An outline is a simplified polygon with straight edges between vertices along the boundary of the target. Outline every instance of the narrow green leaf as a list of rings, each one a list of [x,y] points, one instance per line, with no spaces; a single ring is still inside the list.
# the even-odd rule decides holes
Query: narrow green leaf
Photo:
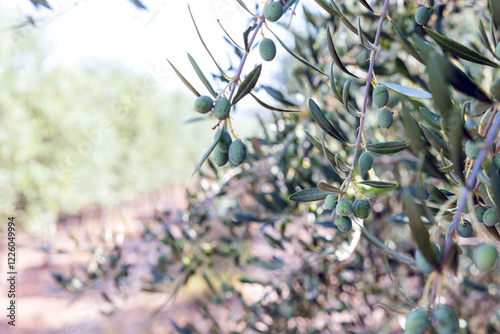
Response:
[[[490,9],[494,23],[495,27],[498,28],[500,27],[500,1],[496,0],[489,0]]]
[[[185,78],[175,67],[167,58],[167,61],[173,69],[174,71],[184,84],[198,97],[202,95],[196,91],[196,90]]]
[[[500,217],[500,166],[497,166],[492,160],[491,163],[491,171],[492,175],[491,178],[491,182],[492,186],[490,187],[489,188],[492,194],[493,200],[495,204],[497,211],[497,213]]]
[[[276,107],[271,106],[267,104],[259,99],[252,93],[249,94],[256,100],[256,102],[259,104],[263,107],[267,109],[272,111],[283,112],[300,112],[300,110],[292,109],[284,109]]]
[[[306,130],[305,133],[308,139],[316,148],[322,152],[325,151],[326,154],[328,158],[333,160],[335,159],[335,155],[332,151],[325,147],[323,151],[323,147],[320,141],[318,140],[308,132]]]
[[[188,53],[188,57],[196,73],[202,82],[208,90],[213,97],[215,98],[218,96],[217,95],[215,91],[201,70],[192,56]]]
[[[276,38],[278,41],[289,54],[293,56],[293,57],[314,70],[328,77],[328,74],[327,74],[311,63],[299,55],[297,54],[285,45],[283,41],[272,31],[270,30]]]
[[[442,138],[433,132],[422,123],[420,123],[420,126],[425,136],[431,145],[432,146],[439,152],[442,150],[445,157],[449,160],[451,160],[451,149],[442,139]]]
[[[248,9],[248,8],[242,0],[236,0],[240,6],[242,6],[247,12],[253,16],[255,15]]]
[[[309,106],[312,114],[314,118],[320,127],[327,133],[334,138],[344,143],[348,142],[345,139],[342,135],[328,120],[324,115],[319,106],[311,99],[309,101]]]
[[[337,5],[334,0],[330,0],[331,3],[333,8],[340,14],[340,18],[344,25],[355,34],[357,34],[357,30],[356,29],[352,24],[345,16]]]
[[[373,153],[380,154],[393,154],[401,151],[407,148],[408,144],[404,142],[381,142],[383,143],[379,143],[369,144],[366,146],[367,150]]]
[[[435,200],[440,204],[443,204],[447,202],[448,201],[448,197],[436,187],[431,183],[427,183],[426,187],[431,197]]]
[[[331,15],[335,17],[341,17],[341,16],[340,12],[336,11],[333,7],[324,0],[315,0],[315,1],[317,4]]]
[[[358,77],[350,72],[343,64],[335,49],[332,38],[330,32],[327,32],[327,43],[329,51],[335,63],[343,72],[356,78],[358,78]]]
[[[423,26],[423,28],[426,32],[439,46],[448,51],[454,55],[465,60],[480,64],[497,68],[500,67],[500,65],[492,61],[486,57],[479,53],[449,38],[438,33],[427,27]]]
[[[399,183],[397,182],[374,181],[373,181],[360,181],[356,183],[359,184],[375,188],[381,189],[385,189],[394,188],[399,186]]]
[[[405,86],[393,83],[389,83],[379,82],[379,84],[384,86],[387,88],[407,96],[420,99],[427,99],[432,98],[432,94],[422,90]]]
[[[220,131],[219,136],[215,139],[213,143],[208,150],[204,155],[199,163],[196,168],[192,175],[192,176],[198,171],[209,156],[215,148],[217,144],[220,140],[222,136],[223,132],[224,131]]]
[[[430,240],[430,236],[428,231],[420,217],[420,214],[414,200],[410,195],[407,190],[403,196],[403,208],[409,219],[409,225],[414,239],[417,244],[418,248],[426,259],[435,269],[439,269],[439,261],[438,257]]]
[[[248,37],[250,33],[251,32],[255,29],[256,25],[257,24],[252,24],[254,25],[249,26],[245,32],[244,31],[243,37],[244,39],[245,49],[248,53],[249,52]]]
[[[374,11],[371,7],[366,0],[360,0],[359,2],[366,8],[371,12],[374,13]]]
[[[479,18],[479,28],[481,39],[486,49],[488,49],[492,55],[496,56],[493,48],[486,33],[483,23],[481,18]]]
[[[419,109],[422,116],[426,123],[432,127],[437,130],[441,130],[441,117],[433,113],[429,110],[423,107],[420,107]]]
[[[322,181],[320,182],[319,182],[317,186],[320,191],[324,194],[328,195],[333,194],[333,195],[342,193],[344,192],[340,189],[324,182]]]
[[[310,188],[312,189],[307,189],[301,190],[291,195],[288,199],[292,201],[301,202],[309,202],[323,200],[325,199],[327,195],[321,192],[319,188]]]
[[[423,64],[425,64],[425,62],[420,55],[418,51],[413,45],[400,30],[395,23],[391,20],[390,21],[394,28],[396,32],[396,35],[404,48],[404,49],[418,61]]]
[[[281,91],[278,90],[272,87],[264,85],[261,85],[260,88],[264,89],[269,95],[278,101],[287,106],[292,107],[297,105],[291,102],[286,99]]]
[[[354,108],[349,102],[349,96],[350,86],[352,82],[352,78],[349,78],[345,83],[342,92],[342,100],[344,108],[344,109],[352,115],[356,117],[361,117],[361,113]]]
[[[246,50],[238,44],[229,34],[222,25],[219,19],[217,19],[217,21],[219,25],[226,35],[231,42],[238,48],[242,50]]]
[[[234,97],[232,102],[231,105],[234,105],[253,90],[260,76],[262,67],[262,63],[261,65],[259,65],[250,72],[243,81],[238,88],[238,90]]]
[[[449,137],[450,135],[451,158],[452,163],[453,161],[455,174],[465,183],[464,166],[465,156],[462,144],[463,138],[463,117],[455,113],[450,116],[450,130]]]
[[[454,276],[457,276],[457,274],[459,263],[459,251],[458,247],[455,242],[451,242],[449,254],[444,264],[444,267],[448,269]]]
[[[222,75],[224,76],[222,77],[228,78],[228,77],[212,55],[205,43],[201,35],[197,26],[190,8],[189,3],[188,5],[188,9],[196,31],[199,37],[202,44],[210,56]]]
[[[481,224],[486,230],[490,235],[498,241],[500,241],[500,235],[496,227],[494,226],[487,226],[483,224]]]
[[[334,77],[333,72],[334,61],[332,61],[330,69],[330,85],[334,94],[334,96],[338,101],[343,102],[342,96],[340,94],[336,86]]]
[[[375,49],[372,43],[365,37],[361,27],[360,17],[358,15],[357,24],[357,30],[359,38],[361,43],[364,48],[370,51],[372,51]]]
[[[496,37],[494,24],[493,15],[490,15],[490,32],[492,39],[493,45],[497,45],[498,41]]]

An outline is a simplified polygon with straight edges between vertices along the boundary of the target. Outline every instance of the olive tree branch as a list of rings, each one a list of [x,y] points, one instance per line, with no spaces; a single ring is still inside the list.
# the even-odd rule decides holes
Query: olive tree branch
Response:
[[[242,72],[244,66],[252,45],[262,25],[265,21],[264,11],[263,11],[255,29],[253,34],[248,43],[248,48],[244,54],[241,61],[240,65],[235,76],[233,80],[234,84],[232,87],[229,97],[229,100],[231,100],[236,90],[236,88],[240,79]]]
[[[366,110],[368,102],[369,90],[373,77],[373,71],[380,38],[382,30],[383,23],[387,15],[388,6],[391,0],[385,0],[382,10],[380,14],[380,18],[378,26],[374,43],[374,49],[371,54],[369,68],[366,80],[365,92],[364,97],[361,113],[360,123],[359,127],[356,141],[354,145],[355,147],[354,156],[353,160],[347,180],[350,184],[353,180],[353,174],[359,149],[361,145],[363,131],[365,119]]]
[[[470,173],[465,185],[460,190],[461,195],[458,201],[455,213],[452,222],[448,228],[446,236],[446,240],[444,250],[441,257],[441,269],[443,268],[450,253],[452,242],[456,232],[456,228],[461,218],[461,215],[469,195],[473,190],[476,184],[476,178],[478,173],[482,167],[482,163],[486,157],[491,146],[499,132],[500,128],[500,117],[494,112],[492,117],[496,118],[489,129],[488,134],[483,147],[477,157],[471,172]]]

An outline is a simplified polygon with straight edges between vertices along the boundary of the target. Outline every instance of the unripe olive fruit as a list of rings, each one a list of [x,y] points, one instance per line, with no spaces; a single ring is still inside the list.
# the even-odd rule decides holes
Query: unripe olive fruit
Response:
[[[213,107],[213,101],[211,97],[207,96],[199,96],[195,101],[195,111],[196,111],[203,114],[208,113]]]
[[[351,230],[352,228],[352,222],[350,218],[346,216],[340,216],[336,218],[335,223],[338,228],[341,232],[347,232]]]
[[[431,9],[426,7],[427,6],[420,6],[417,10],[415,14],[415,19],[416,23],[420,25],[424,25],[427,24],[430,19],[431,15]]]
[[[473,229],[472,225],[469,221],[465,220],[462,220],[464,221],[458,223],[456,228],[458,235],[464,238],[469,238],[473,236]]]
[[[389,98],[389,94],[387,89],[385,87],[381,86],[377,86],[373,91],[372,96],[373,101],[375,105],[376,106],[380,108],[385,106],[388,102]]]
[[[374,164],[374,158],[371,152],[365,152],[361,154],[358,160],[358,165],[360,169],[360,170],[365,172],[371,170]]]
[[[228,161],[229,157],[227,152],[222,152],[217,146],[214,150],[214,161],[216,165],[220,167],[226,165],[226,164]]]
[[[478,270],[487,271],[492,269],[495,265],[499,255],[497,249],[493,246],[489,244],[481,244],[475,248],[473,255],[473,261]]]
[[[490,88],[490,92],[493,97],[498,101],[500,101],[500,78],[498,78],[491,84]]]
[[[493,161],[494,165],[498,168],[500,168],[500,153],[496,153],[493,157]]]
[[[346,216],[350,215],[353,211],[353,208],[350,202],[343,200],[338,203],[336,207],[336,212],[341,216]]]
[[[406,316],[405,329],[404,333],[411,334],[423,334],[429,326],[429,320],[426,309],[419,308],[421,309],[416,309],[411,312]]]
[[[227,98],[223,97],[219,97],[216,101],[215,103],[214,110],[214,114],[216,118],[221,119],[219,120],[226,119],[229,115],[230,109],[231,107],[230,102]]]
[[[227,153],[230,145],[232,143],[232,139],[230,133],[224,130],[219,130],[215,133],[214,138],[215,141],[218,137],[221,131],[223,131],[222,136],[216,147],[222,152]]]
[[[246,146],[241,140],[237,140],[233,142],[232,142],[229,148],[228,155],[229,153],[229,160],[234,166],[238,166],[239,165],[245,160],[247,152]]]
[[[434,271],[434,267],[429,263],[420,250],[417,250],[415,255],[415,259],[417,264],[417,266],[422,273],[426,274],[430,273]],[[436,244],[432,244],[435,252],[439,259],[440,255],[440,251],[439,248]]]
[[[353,209],[355,216],[361,219],[366,219],[369,215],[371,210],[371,206],[369,201],[361,199],[359,199],[355,201],[353,205]]]
[[[498,221],[498,217],[496,208],[490,208],[484,213],[483,218],[483,223],[487,226],[494,226]]]
[[[466,144],[465,148],[465,152],[468,158],[472,159],[476,159],[479,154],[480,150],[473,141],[468,141]]]
[[[325,199],[325,200],[324,204],[326,209],[330,210],[334,210],[336,206],[338,198],[338,196],[336,195],[328,195]]]
[[[275,22],[279,20],[283,14],[283,6],[277,1],[273,2],[269,2],[264,11],[264,15],[266,20],[273,22]]]
[[[393,114],[390,110],[383,108],[385,109],[383,109],[379,111],[377,120],[380,127],[383,128],[389,128],[393,123]]]
[[[439,305],[434,309],[433,314],[433,320],[435,324],[435,329],[438,334],[450,334],[457,333],[459,329],[459,324],[458,319],[455,313],[449,306],[445,305]]]
[[[488,209],[485,207],[481,206],[477,206],[476,208],[475,206],[474,213],[476,218],[479,222],[483,222],[483,218],[484,214]]]
[[[273,40],[272,40],[268,38],[264,38],[260,44],[259,48],[260,54],[263,60],[267,61],[271,61],[275,58],[276,54],[276,46]]]

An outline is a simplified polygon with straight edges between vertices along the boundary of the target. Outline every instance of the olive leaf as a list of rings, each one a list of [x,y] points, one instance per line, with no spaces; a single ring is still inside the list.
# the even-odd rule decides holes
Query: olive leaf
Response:
[[[287,106],[291,107],[296,106],[296,104],[289,102],[280,91],[272,87],[264,85],[261,85],[260,88],[264,89],[269,95],[278,101]]]
[[[429,110],[423,107],[422,107],[420,108],[419,109],[421,114],[426,123],[432,127],[437,130],[441,130],[441,117],[433,113]]]
[[[499,28],[500,24],[500,2],[496,0],[488,0],[489,4],[492,15],[493,21],[496,28]]]
[[[319,188],[310,188],[312,189],[307,189],[301,190],[291,195],[288,199],[292,201],[301,202],[310,202],[314,201],[323,200],[325,199],[327,195],[322,192],[321,192]]]
[[[301,56],[296,53],[286,46],[282,40],[272,31],[269,29],[274,36],[275,36],[278,41],[288,53],[301,62],[314,70],[328,77],[328,74],[327,74]]]
[[[352,24],[345,16],[337,5],[334,0],[330,0],[331,3],[333,8],[339,13],[339,17],[346,27],[350,30],[355,34],[357,34],[358,33],[356,29]]]
[[[185,79],[185,78],[175,67],[167,58],[167,61],[173,69],[174,71],[184,84],[198,97],[202,95]]]
[[[439,261],[438,257],[430,240],[430,236],[428,231],[420,217],[419,210],[414,202],[414,198],[410,197],[409,191],[405,191],[403,198],[403,208],[409,219],[409,224],[412,234],[413,238],[417,244],[418,248],[426,259],[435,269],[439,269]]]
[[[228,77],[223,70],[219,65],[215,59],[206,45],[203,39],[195,21],[189,4],[188,5],[188,10],[190,14],[192,20],[195,27],[195,29],[202,44],[208,53],[219,70],[223,77],[228,78]]]
[[[427,99],[432,98],[432,94],[422,90],[405,86],[393,83],[389,83],[379,82],[379,84],[387,88],[409,97],[417,98],[422,99]]]
[[[196,73],[202,82],[208,90],[213,97],[216,98],[217,96],[216,92],[215,91],[201,70],[192,56],[188,53],[188,57]]]
[[[484,45],[490,52],[490,53],[496,57],[495,52],[491,44],[487,35],[486,34],[484,26],[481,18],[479,18],[479,28],[481,39]],[[491,20],[490,24],[492,22]]]
[[[240,6],[242,6],[247,12],[253,16],[255,15],[248,9],[248,8],[242,0],[236,0]]]
[[[400,30],[395,23],[391,19],[390,21],[394,28],[396,32],[396,36],[401,43],[405,50],[417,60],[421,63],[425,65],[425,62],[420,55],[419,52]]]
[[[338,194],[342,194],[343,192],[344,191],[322,181],[320,182],[319,182],[317,186],[320,191],[324,194],[328,195],[333,194],[333,195]]]
[[[193,176],[201,167],[205,161],[209,156],[215,148],[218,143],[222,137],[223,133],[223,131],[220,131],[219,134],[212,144],[208,150],[204,155],[194,171],[192,175]]]
[[[322,144],[313,136],[308,132],[306,130],[305,133],[309,141],[319,150],[327,155],[328,159],[334,160],[335,159],[335,155],[332,151],[325,147],[323,148]]]
[[[243,35],[245,47],[245,49],[248,53],[250,51],[248,43],[248,37],[251,31],[252,32],[254,30],[257,25],[256,24],[252,24],[254,25],[249,26],[246,31],[245,31]]]
[[[495,203],[498,215],[499,217],[500,215],[500,166],[497,166],[492,160],[491,163],[491,173],[492,171],[491,182],[492,186],[489,188],[492,194],[493,200]]]
[[[451,160],[454,165],[454,171],[457,176],[465,183],[464,167],[465,155],[462,144],[463,138],[463,118],[456,113],[450,116],[450,130],[449,137],[450,135],[451,156]]]
[[[500,65],[492,61],[486,57],[476,51],[469,48],[451,39],[438,33],[427,27],[423,26],[423,28],[426,32],[440,47],[458,57],[472,62],[480,64],[497,68],[500,67]]]
[[[334,77],[333,72],[333,67],[335,63],[333,60],[330,69],[330,85],[334,94],[334,96],[338,101],[343,102],[342,96],[340,94],[336,86]]]
[[[394,188],[399,186],[399,183],[397,182],[374,181],[360,181],[355,183],[379,189],[385,189]]]
[[[426,186],[429,193],[431,197],[435,200],[440,204],[443,204],[448,201],[448,197],[436,187],[433,184],[429,182]]]
[[[358,78],[358,77],[350,72],[343,64],[335,49],[332,38],[330,32],[326,32],[327,38],[327,45],[330,53],[336,65],[345,73],[356,78]]]
[[[432,146],[439,152],[442,150],[445,157],[449,160],[451,160],[451,149],[442,139],[442,138],[433,132],[422,123],[419,124],[425,136],[431,145]]]
[[[450,97],[450,94],[447,82],[443,74],[439,65],[436,61],[430,61],[427,66],[426,69],[429,79],[429,88],[433,95],[433,99],[442,117],[447,118],[452,111],[453,107],[453,103]]]
[[[450,245],[450,249],[447,257],[445,260],[443,267],[447,268],[454,276],[457,276],[457,272],[459,264],[459,250],[457,244],[453,241]]]
[[[246,50],[242,47],[233,39],[222,25],[219,19],[217,19],[217,22],[221,28],[228,38],[233,44],[235,46],[241,50]]]
[[[350,86],[352,82],[352,80],[350,77],[345,83],[342,92],[342,100],[344,108],[344,109],[352,115],[356,117],[361,117],[361,113],[354,108],[349,102],[349,94]]]
[[[314,101],[315,100],[310,99],[309,102],[309,106],[312,114],[314,118],[320,127],[327,133],[334,138],[344,143],[348,142],[347,141],[342,135],[328,120],[324,115],[320,108]]]
[[[315,1],[317,4],[331,15],[335,17],[339,17],[342,15],[337,11],[328,3],[324,0],[315,0]]]
[[[360,41],[364,48],[370,51],[372,51],[375,49],[373,44],[365,37],[361,27],[360,17],[358,15],[357,24],[357,30]]]
[[[276,107],[271,106],[262,101],[258,98],[254,94],[250,92],[249,94],[255,99],[258,104],[267,109],[272,111],[283,112],[300,112],[300,110],[292,109],[284,109]]]
[[[240,85],[237,92],[234,97],[232,102],[231,105],[234,105],[253,90],[260,76],[262,67],[262,63],[261,65],[259,65],[250,72],[243,81]]]
[[[371,7],[366,0],[360,0],[359,2],[366,8],[371,12],[374,13],[374,11]]]
[[[408,144],[404,142],[384,142],[380,143],[376,143],[366,145],[367,150],[373,153],[380,154],[393,154],[401,151],[407,148]]]

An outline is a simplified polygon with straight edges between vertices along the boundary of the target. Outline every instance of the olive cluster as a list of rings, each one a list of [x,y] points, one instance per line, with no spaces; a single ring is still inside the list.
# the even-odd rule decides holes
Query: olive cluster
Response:
[[[383,86],[378,85],[373,91],[372,96],[373,102],[375,106],[379,108],[383,108],[379,112],[377,119],[378,123],[381,128],[389,128],[393,123],[394,118],[393,117],[393,113],[385,107],[389,101],[389,93],[387,89]]]
[[[240,165],[246,159],[247,151],[246,145],[240,139],[233,141],[230,134],[230,133],[225,130],[218,130],[214,136],[214,140],[220,139],[213,152],[214,161],[218,166],[222,166],[226,165],[228,161],[233,165],[236,166]],[[223,96],[216,99],[215,104],[211,97],[207,96],[200,96],[195,101],[195,110],[200,113],[205,114],[211,111],[215,117],[220,120],[226,120],[229,116],[231,105],[229,100]]]
[[[352,228],[352,221],[349,215],[354,214],[358,218],[362,219],[366,219],[369,215],[371,211],[371,206],[369,201],[362,199],[358,199],[352,204],[346,200],[338,201],[338,195],[328,195],[325,199],[325,208],[336,212],[338,216],[335,221],[335,223],[339,230],[343,232],[349,232]]]
[[[407,315],[405,325],[405,333],[412,334],[422,334],[426,332],[431,324],[437,333],[456,333],[459,329],[459,323],[458,318],[453,309],[446,305],[438,305],[432,312],[432,322],[429,316],[427,310],[423,308],[419,308],[414,310]]]

